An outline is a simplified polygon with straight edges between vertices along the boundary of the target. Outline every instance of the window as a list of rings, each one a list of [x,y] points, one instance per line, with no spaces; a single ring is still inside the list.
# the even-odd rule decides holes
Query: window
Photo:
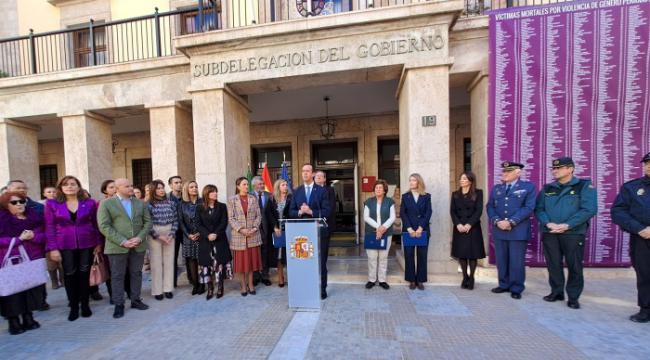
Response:
[[[200,22],[198,10],[191,12],[181,14],[181,35],[190,34],[200,32]],[[217,5],[215,13],[215,7],[205,8],[203,10],[203,22],[205,30],[212,30],[221,29],[221,11],[220,6]]]
[[[464,138],[463,141],[463,167],[464,171],[472,171],[471,154],[472,156],[471,139],[472,138]]]
[[[132,159],[133,186],[140,188],[144,195],[144,186],[152,181],[152,163],[150,158],[148,159]]]
[[[56,187],[58,180],[58,172],[56,163],[49,165],[40,165],[39,168],[41,194],[46,187]]]
[[[340,13],[344,12],[348,12],[352,10],[352,4],[350,0],[325,0],[325,3],[321,15],[326,15]]]
[[[73,41],[73,51],[74,67],[85,67],[93,65],[92,54],[92,45],[90,37],[90,31],[87,27],[75,31],[72,33]],[[106,53],[107,49],[106,45],[105,26],[98,26],[93,28],[95,44],[95,56],[97,65],[106,64]]]
[[[399,148],[399,139],[386,139],[384,140],[378,140],[378,158],[379,162],[378,167],[378,178],[386,180],[389,184],[400,186],[400,171]]]
[[[255,175],[261,175],[263,170],[264,164],[266,162],[269,170],[270,176],[273,182],[281,177],[282,165],[283,161],[286,161],[289,178],[291,179],[292,164],[291,147],[275,147],[253,148],[253,160],[252,169]]]
[[[348,166],[356,163],[356,143],[328,143],[326,144],[315,144],[312,151],[314,162],[316,168],[324,166],[328,167],[333,166]]]

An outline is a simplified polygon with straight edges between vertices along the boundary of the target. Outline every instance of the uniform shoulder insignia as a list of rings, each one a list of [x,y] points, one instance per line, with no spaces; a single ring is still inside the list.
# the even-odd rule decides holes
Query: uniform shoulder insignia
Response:
[[[574,189],[578,191],[581,191],[586,187],[590,189],[595,189],[591,180],[592,179],[580,179],[578,183],[578,184],[575,185]]]

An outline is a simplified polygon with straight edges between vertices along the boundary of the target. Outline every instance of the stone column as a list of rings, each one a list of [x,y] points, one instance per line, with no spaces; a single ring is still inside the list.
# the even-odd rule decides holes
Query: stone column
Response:
[[[169,103],[149,104],[145,106],[149,108],[151,143],[152,175],[154,179],[160,179],[167,183],[168,178],[175,175],[180,175],[184,181],[195,180],[195,166],[194,145],[192,115],[189,109],[184,108],[174,101]]]
[[[29,188],[28,195],[34,199],[40,199],[40,181],[38,147],[38,136],[39,127],[7,119],[0,119],[0,186],[6,185],[9,180],[17,179],[25,181]]]
[[[398,89],[399,109],[400,159],[402,192],[408,191],[408,178],[411,173],[419,173],[423,178],[426,185],[426,191],[432,195],[431,233],[428,251],[428,273],[449,273],[456,270],[457,265],[449,260],[450,253],[451,221],[449,213],[450,199],[450,158],[449,147],[450,141],[449,64],[435,66],[406,68],[404,72]],[[423,126],[422,117],[430,115],[436,116],[435,126]]]
[[[235,195],[235,179],[241,176],[245,176],[250,162],[250,141],[249,108],[244,100],[227,88],[192,92],[193,123],[195,150],[196,179],[201,188],[209,183],[217,186],[219,190],[219,201],[225,201],[230,196]]]
[[[471,140],[472,154],[471,156],[472,168],[477,177],[477,188],[483,189],[484,197],[484,201],[486,204],[490,191],[488,188],[488,164],[487,143],[488,121],[488,95],[489,97],[488,77],[487,73],[481,71],[468,86],[468,91],[470,92],[471,110]],[[482,228],[486,251],[489,249],[489,245],[487,216],[482,216]]]
[[[88,112],[79,112],[71,114],[59,114],[62,120],[66,174],[77,177],[81,183],[91,194],[93,198],[98,199],[104,198],[100,190],[101,184],[104,180],[112,178],[112,121],[99,115]]]

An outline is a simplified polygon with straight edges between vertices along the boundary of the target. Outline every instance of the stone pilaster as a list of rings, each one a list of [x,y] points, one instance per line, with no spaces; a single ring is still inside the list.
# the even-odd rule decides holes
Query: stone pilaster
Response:
[[[449,65],[439,65],[405,69],[398,89],[399,105],[400,155],[402,193],[408,191],[408,178],[411,173],[419,173],[423,178],[426,185],[426,191],[432,195],[432,215],[430,223],[431,233],[428,251],[428,273],[442,273],[451,272],[456,269],[456,264],[449,261],[451,232],[451,221],[449,213],[450,199],[450,163],[449,144],[450,140],[449,79]],[[423,126],[422,117],[434,115],[436,120],[435,126]]]
[[[249,109],[244,100],[227,88],[192,92],[193,125],[194,135],[196,174],[196,179],[201,188],[207,184],[214,184],[219,188],[219,201],[225,201],[227,197],[235,194],[235,179],[246,174],[251,154],[250,143]]]
[[[477,188],[483,189],[484,197],[484,202],[487,202],[490,191],[488,187],[488,156],[487,149],[488,117],[489,113],[488,104],[489,97],[488,74],[481,71],[469,85],[468,90],[470,92],[471,110],[471,138],[472,154],[471,156],[472,168],[477,178]],[[487,216],[482,216],[482,225],[483,235],[486,251],[489,245]]]
[[[59,114],[62,120],[66,174],[78,177],[83,187],[87,189],[96,200],[103,197],[100,190],[101,184],[104,180],[112,178],[112,121],[99,115],[88,112],[80,112],[71,114]]]
[[[0,183],[3,187],[9,180],[18,179],[25,181],[29,188],[28,195],[34,199],[40,199],[40,181],[39,168],[38,145],[38,134],[39,128],[28,124],[6,119],[0,119]]]
[[[149,109],[151,144],[152,172],[153,179],[160,179],[167,183],[169,176],[180,175],[184,181],[193,180],[195,176],[195,164],[192,116],[191,111],[174,102],[169,103],[153,104],[146,105]]]

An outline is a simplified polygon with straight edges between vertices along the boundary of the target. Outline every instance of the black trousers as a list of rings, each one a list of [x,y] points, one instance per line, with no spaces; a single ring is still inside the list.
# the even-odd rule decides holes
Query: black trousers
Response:
[[[427,282],[427,263],[428,245],[426,246],[404,246],[405,268],[405,281],[414,282],[422,283]],[[416,264],[416,253],[417,255],[417,267]]]
[[[556,234],[544,233],[542,238],[543,242],[544,255],[549,273],[549,284],[553,294],[560,295],[564,295],[565,285],[565,279],[563,267],[563,260],[565,261],[568,269],[568,278],[566,282],[566,292],[570,300],[577,300],[580,296],[584,288],[583,264],[585,236],[577,234]]]
[[[18,317],[19,316],[39,309],[44,301],[42,289],[38,286],[28,290],[23,291],[19,293],[4,297],[0,297],[0,312],[3,317],[8,318]]]
[[[182,230],[178,229],[180,230],[177,230],[175,238],[176,238],[175,244],[174,255],[174,277],[173,284],[174,288],[177,287],[178,273],[178,260],[180,251],[180,247],[182,243],[183,235]]]
[[[320,244],[319,249],[321,280],[321,289],[326,289],[328,281],[328,276],[327,263],[329,252],[330,234],[329,230],[321,229],[320,236]]]
[[[93,252],[94,248],[90,248],[69,250],[61,250],[62,263],[66,293],[68,298],[70,307],[77,307],[81,304],[88,304],[89,300],[89,279],[90,269],[93,259]]]
[[[647,311],[650,311],[650,240],[645,239],[635,234],[630,236],[630,252],[632,263],[636,273],[637,279],[638,301],[638,306]]]

